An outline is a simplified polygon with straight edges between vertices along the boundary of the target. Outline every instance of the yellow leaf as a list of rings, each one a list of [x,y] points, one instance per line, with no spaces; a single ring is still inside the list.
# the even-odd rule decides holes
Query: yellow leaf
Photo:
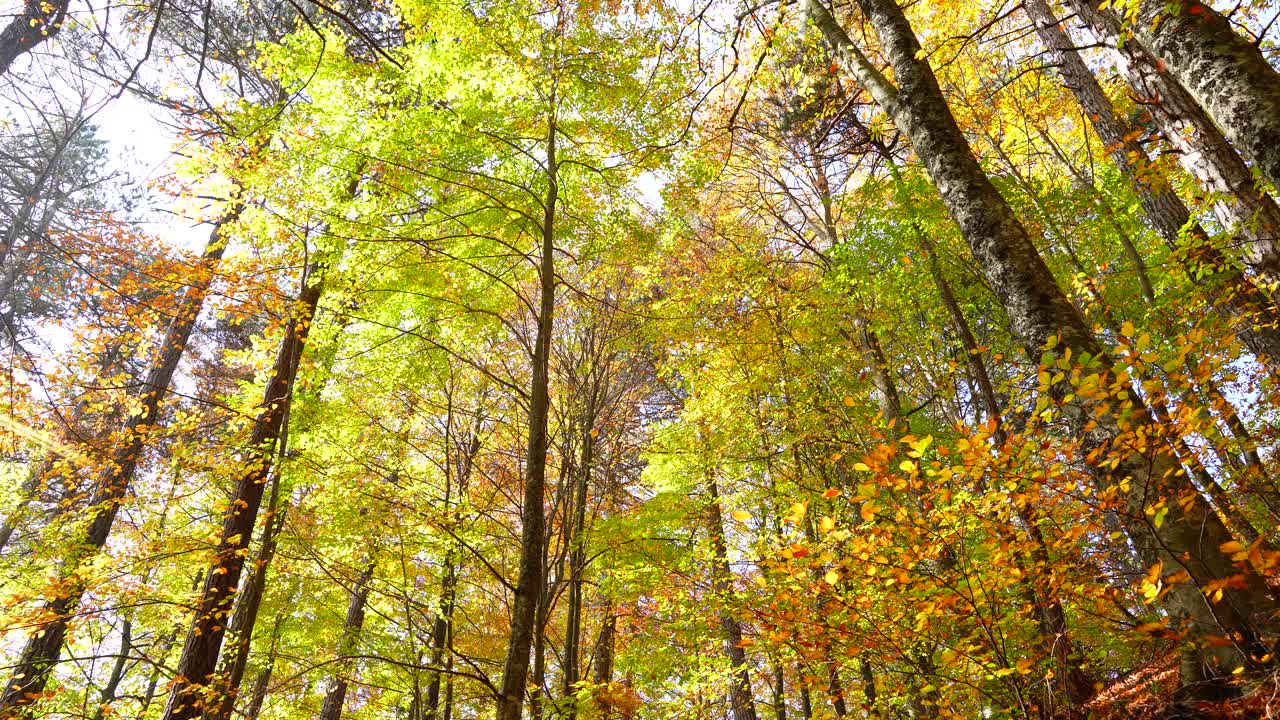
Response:
[[[1232,540],[1221,544],[1219,549],[1224,553],[1237,553],[1245,550],[1245,546],[1240,542]]]
[[[751,513],[741,510],[737,510],[732,512],[732,517],[736,520],[741,522],[745,522],[751,518]]]
[[[835,528],[835,522],[833,518],[829,516],[824,516],[819,523],[819,530],[824,533],[829,532]]]
[[[833,570],[829,570],[824,576],[824,580],[827,584],[831,585],[835,585],[839,581],[840,577],[838,573]]]
[[[921,454],[930,446],[933,440],[932,436],[926,436],[923,438],[910,442],[910,446],[916,453]]]

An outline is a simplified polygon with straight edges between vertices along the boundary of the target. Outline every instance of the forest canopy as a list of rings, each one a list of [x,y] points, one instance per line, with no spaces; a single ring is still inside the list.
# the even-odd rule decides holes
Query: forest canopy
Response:
[[[185,720],[694,720],[1214,718],[1280,718],[1280,3],[1264,0],[148,0],[108,6],[83,0],[7,0],[0,28],[0,719]]]

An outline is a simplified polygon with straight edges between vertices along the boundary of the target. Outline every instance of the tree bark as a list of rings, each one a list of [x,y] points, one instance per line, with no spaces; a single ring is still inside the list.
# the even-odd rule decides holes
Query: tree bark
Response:
[[[742,627],[729,608],[724,606],[733,590],[732,572],[728,560],[723,521],[717,485],[713,472],[709,466],[705,470],[705,490],[708,495],[708,505],[706,513],[706,525],[711,544],[711,562],[712,586],[715,593],[723,639],[724,652],[730,664],[732,674],[728,694],[733,720],[758,720],[751,687],[749,670],[743,645]]]
[[[357,652],[365,616],[365,609],[370,590],[369,585],[376,567],[376,560],[370,559],[365,568],[357,579],[351,591],[342,634],[337,651],[338,661],[335,669],[330,678],[319,720],[340,720],[345,703],[345,699],[351,670],[354,664],[352,657]]]
[[[225,625],[243,569],[249,541],[256,522],[270,469],[273,447],[279,438],[306,340],[322,290],[321,282],[309,282],[302,290],[294,317],[286,327],[259,414],[254,423],[243,468],[228,507],[217,547],[178,666],[164,720],[192,720],[213,709],[207,696],[212,685],[226,629]]]
[[[1200,105],[1140,41],[1124,37],[1121,24],[1110,11],[1099,11],[1088,0],[1068,0],[1068,4],[1089,26],[1095,35],[1112,47],[1129,86],[1139,101],[1149,111],[1164,135],[1177,151],[1178,160],[1203,189],[1214,196],[1216,212],[1231,234],[1242,236],[1246,268],[1269,285],[1280,280],[1280,207],[1270,195],[1260,190],[1250,169]]]
[[[556,283],[554,262],[555,236],[558,190],[557,170],[555,100],[553,95],[546,139],[546,177],[548,185],[543,203],[539,268],[539,310],[537,318],[537,332],[532,359],[532,377],[529,398],[529,429],[522,514],[520,570],[515,590],[512,623],[496,710],[496,720],[520,720],[540,597],[545,581],[544,563],[546,459],[548,446],[549,382],[549,366]]]
[[[1193,222],[1189,209],[1166,182],[1153,183],[1147,179],[1152,161],[1138,141],[1140,132],[1116,116],[1114,106],[1057,21],[1046,0],[1028,0],[1023,4],[1039,35],[1052,54],[1060,76],[1085,111],[1113,161],[1126,178],[1152,224],[1172,249],[1183,246],[1183,232],[1190,239],[1188,275],[1196,283],[1201,268],[1210,269],[1218,286],[1207,289],[1215,309],[1230,322],[1243,343],[1258,357],[1266,359],[1272,371],[1280,370],[1280,319],[1270,296],[1247,279],[1233,261],[1215,248],[1199,223]],[[1256,223],[1251,211],[1245,217],[1228,213],[1227,223],[1251,234],[1247,256],[1268,283],[1280,276],[1280,250],[1275,247],[1275,238],[1260,235],[1250,229],[1271,219],[1280,229],[1280,209],[1267,197],[1265,205],[1274,210],[1274,217],[1263,211],[1264,204],[1246,168],[1240,163],[1245,179],[1232,182],[1231,196],[1238,192],[1255,195]],[[1204,162],[1194,160],[1202,155],[1180,128],[1166,127],[1166,133],[1176,145],[1180,144],[1194,154],[1180,153],[1183,162],[1204,186]],[[1167,117],[1170,108],[1155,107],[1156,118]],[[1209,191],[1224,191],[1223,183],[1210,182]],[[1187,97],[1183,114],[1197,106]],[[1085,0],[1075,0],[1086,12]],[[1237,208],[1238,202],[1223,207]],[[1266,267],[1269,257],[1274,265]]]
[[[902,9],[892,0],[857,0],[893,70],[897,86],[892,85],[857,48],[819,0],[804,0],[804,6],[847,70],[853,74],[910,141],[939,190],[943,200],[1009,317],[1011,327],[1032,357],[1057,362],[1069,350],[1072,364],[1100,388],[1111,387],[1112,363],[1055,280],[1021,223],[981,169],[954,119]],[[1099,469],[1100,492],[1120,498],[1144,561],[1167,575],[1184,568],[1192,581],[1172,584],[1162,604],[1179,623],[1186,624],[1192,638],[1229,636],[1237,639],[1229,647],[1205,648],[1200,655],[1219,666],[1214,672],[1227,673],[1268,652],[1262,639],[1275,628],[1270,616],[1276,606],[1261,578],[1234,563],[1221,548],[1232,536],[1183,475],[1162,442],[1154,442],[1142,453],[1129,448],[1125,439],[1136,431],[1159,438],[1162,430],[1152,422],[1141,400],[1124,386],[1115,393],[1078,393],[1071,383],[1061,381],[1050,386],[1054,402],[1081,443],[1086,461]],[[1223,592],[1222,601],[1213,605],[1199,588],[1242,572],[1240,586]],[[1160,502],[1161,524],[1151,521],[1155,502]]]
[[[568,720],[573,720],[577,714],[577,705],[574,697],[580,677],[581,637],[584,575],[586,564],[585,526],[588,489],[594,455],[593,421],[595,414],[594,406],[595,394],[593,389],[589,398],[584,428],[573,501],[573,515],[571,528],[570,545],[569,592],[562,674],[563,678],[562,690],[567,706],[564,715]]]
[[[276,466],[258,552],[252,566],[252,571],[238,593],[229,628],[229,640],[224,656],[224,666],[219,680],[221,691],[217,696],[218,705],[207,713],[204,720],[230,720],[233,714],[249,656],[258,613],[265,593],[267,574],[275,554],[278,533],[282,527],[288,508],[287,502],[282,508],[279,502],[280,481],[280,466]],[[278,454],[279,460],[283,460],[287,439],[287,419],[283,430]]]
[[[75,614],[86,588],[75,572],[81,563],[89,560],[105,546],[118,508],[133,478],[147,438],[159,426],[161,401],[168,391],[208,292],[213,273],[226,248],[225,230],[238,218],[244,206],[237,201],[214,226],[194,281],[183,294],[139,391],[140,411],[127,420],[105,468],[100,474],[86,512],[91,516],[83,540],[64,561],[64,577],[69,583],[63,594],[45,603],[44,610],[51,619],[39,627],[30,637],[14,667],[12,677],[0,699],[0,718],[9,718],[16,709],[30,704],[44,692],[50,672],[59,659],[70,619]]]
[[[1270,65],[1258,47],[1235,32],[1227,18],[1207,4],[1192,0],[1140,0],[1136,5],[1137,15],[1129,30],[1164,66],[1239,150],[1249,159],[1274,186],[1280,188],[1280,72]],[[1080,0],[1096,11],[1099,0]]]
[[[94,715],[94,720],[102,720],[105,716],[108,707],[116,700],[118,690],[126,672],[129,654],[132,650],[132,621],[128,618],[123,618],[122,623],[120,645],[112,671],[106,684],[99,693],[99,703]]]
[[[65,21],[70,0],[24,0],[22,9],[0,33],[0,77],[8,72],[12,64],[16,59],[59,33]]]

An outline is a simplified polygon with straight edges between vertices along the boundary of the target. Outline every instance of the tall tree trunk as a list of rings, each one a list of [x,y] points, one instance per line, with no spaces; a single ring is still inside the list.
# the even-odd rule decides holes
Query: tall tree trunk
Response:
[[[64,578],[67,582],[62,594],[46,602],[43,609],[49,618],[30,637],[14,667],[12,676],[0,700],[0,718],[12,717],[15,709],[27,705],[43,693],[52,667],[58,662],[70,618],[75,614],[86,588],[76,571],[81,563],[88,561],[105,546],[120,502],[125,496],[137,467],[147,438],[159,426],[161,401],[167,392],[204,303],[214,271],[226,248],[225,232],[238,218],[244,206],[237,201],[215,224],[194,279],[178,302],[177,308],[152,360],[138,396],[139,412],[129,417],[99,478],[86,510],[90,518],[83,540],[64,560]]]
[[[604,605],[604,614],[592,653],[592,683],[597,686],[608,687],[613,681],[615,642],[617,627],[617,612],[611,601],[606,598]],[[612,708],[602,693],[597,691],[593,705],[598,715],[607,720],[613,716]]]
[[[548,608],[550,599],[553,595],[548,586],[544,584],[536,620],[532,652],[533,656],[533,661],[530,684],[530,699],[529,716],[530,720],[542,720],[543,704],[546,694],[546,631],[549,618]]]
[[[1178,160],[1204,190],[1214,195],[1216,213],[1233,235],[1238,234],[1244,239],[1244,259],[1249,270],[1269,284],[1280,280],[1280,207],[1270,195],[1260,190],[1250,169],[1200,105],[1140,41],[1123,37],[1123,26],[1110,11],[1097,9],[1087,0],[1068,0],[1068,5],[1084,20],[1098,37],[1112,47],[1130,88],[1149,111],[1164,135],[1178,152]]]
[[[432,648],[431,665],[434,670],[427,688],[425,720],[440,720],[441,689],[446,675],[442,671],[451,641],[453,627],[452,622],[454,611],[456,594],[457,562],[451,550],[446,559],[445,571],[441,580],[441,596],[436,618],[433,626],[431,644]]]
[[[1217,126],[1275,187],[1280,188],[1280,72],[1270,65],[1258,46],[1236,33],[1227,18],[1207,4],[1192,0],[1139,0],[1136,4],[1136,16],[1129,30],[1168,69],[1169,73],[1209,115]],[[1099,0],[1084,0],[1094,10],[1100,6]]]
[[[595,450],[595,423],[597,399],[599,395],[599,387],[593,384],[589,390],[582,428],[581,448],[573,497],[570,543],[569,580],[569,594],[563,657],[562,662],[563,692],[567,705],[564,716],[567,720],[573,720],[577,713],[577,703],[574,697],[580,677],[584,577],[587,557],[585,532],[589,485]]]
[[[309,277],[299,298],[294,317],[287,325],[264,396],[262,406],[253,426],[244,463],[224,519],[220,537],[177,669],[177,674],[164,716],[164,720],[193,720],[212,708],[207,706],[207,693],[215,679],[215,672],[235,592],[240,580],[251,535],[257,520],[275,444],[279,438],[306,340],[322,290],[322,284]]]
[[[864,699],[864,711],[867,716],[874,718],[879,716],[878,696],[873,667],[867,654],[864,650],[859,656],[858,661]]]
[[[728,694],[733,720],[758,720],[750,682],[750,674],[743,644],[742,626],[728,606],[733,588],[732,572],[729,564],[717,483],[709,463],[705,471],[704,488],[708,495],[708,504],[706,512],[706,526],[710,540],[712,556],[711,561],[712,586],[715,593],[723,640],[724,653],[729,661],[732,672]]]
[[[543,201],[544,215],[541,225],[541,241],[539,267],[539,311],[536,319],[537,332],[532,359],[532,377],[529,398],[529,421],[525,484],[523,497],[520,566],[515,592],[511,629],[496,710],[496,720],[520,720],[540,597],[545,581],[544,561],[546,460],[548,447],[549,367],[556,283],[554,262],[556,213],[558,194],[555,101],[554,94],[545,142],[547,191]]]
[[[775,720],[786,720],[787,716],[785,668],[777,658],[770,658],[770,664],[772,665],[773,679],[772,691],[774,716]]]
[[[1272,371],[1280,370],[1280,321],[1270,297],[1245,277],[1232,260],[1215,248],[1203,228],[1192,220],[1190,211],[1166,181],[1155,185],[1147,179],[1151,160],[1136,139],[1140,133],[1119,118],[1110,100],[1061,27],[1046,0],[1026,0],[1024,7],[1042,40],[1050,50],[1064,83],[1080,103],[1115,164],[1125,177],[1157,231],[1172,249],[1181,246],[1184,229],[1191,241],[1189,277],[1195,282],[1200,267],[1211,269],[1219,287],[1207,289],[1216,310],[1230,322],[1243,343],[1256,355],[1267,360]]]
[[[281,466],[286,450],[288,433],[286,417],[280,441],[280,446],[258,552],[249,575],[238,592],[229,628],[229,640],[224,656],[223,668],[219,680],[221,691],[217,696],[218,706],[205,714],[205,720],[229,720],[233,714],[252,645],[253,634],[262,600],[265,594],[267,575],[276,551],[278,534],[283,525],[288,509],[287,501],[282,508],[280,502]]]
[[[328,271],[331,259],[322,256],[306,268],[292,318],[286,326],[265,390],[262,405],[252,427],[245,457],[224,518],[218,543],[192,623],[185,641],[163,720],[191,720],[217,708],[210,703],[228,618],[241,577],[253,530],[257,523],[266,483],[272,472],[272,457],[281,440],[301,359],[324,287],[322,274]],[[356,197],[363,172],[363,164],[352,175],[345,189],[345,198]]]
[[[274,670],[275,656],[273,651],[268,657],[265,665],[260,669],[253,682],[253,690],[250,695],[250,699],[244,711],[245,720],[256,720],[260,713],[270,687],[270,681]]]
[[[129,654],[133,650],[132,641],[132,621],[126,617],[122,621],[120,644],[112,670],[107,682],[99,693],[99,702],[94,714],[94,720],[102,720],[105,716],[107,710],[116,699],[118,690],[126,672]]]
[[[278,641],[284,625],[286,615],[282,612],[277,614],[273,623],[271,634],[271,640],[264,663],[255,677],[249,702],[245,708],[243,713],[245,720],[256,720],[260,712],[270,688],[270,681],[273,674],[276,658]]]
[[[845,67],[857,78],[912,143],[1009,318],[1011,326],[1032,357],[1056,361],[1069,349],[1074,366],[1101,388],[1110,387],[1111,362],[1076,309],[1061,290],[1019,220],[980,167],[954,119],[902,9],[892,0],[857,0],[894,72],[896,88],[867,60],[819,0],[804,0],[804,5]],[[1276,624],[1269,616],[1277,607],[1260,577],[1235,565],[1221,548],[1232,536],[1187,480],[1162,442],[1151,443],[1145,452],[1132,451],[1125,440],[1134,430],[1160,437],[1161,429],[1152,423],[1140,398],[1124,387],[1102,399],[1061,380],[1050,388],[1057,404],[1102,482],[1099,491],[1121,498],[1143,560],[1166,575],[1185,569],[1192,582],[1173,583],[1162,603],[1179,624],[1186,624],[1192,638],[1235,637],[1231,646],[1204,649],[1201,656],[1219,666],[1214,672],[1227,673],[1267,653],[1263,639]],[[1223,592],[1222,601],[1214,604],[1198,589],[1241,573],[1239,586]],[[1162,523],[1157,527],[1147,513],[1161,497]],[[1116,416],[1117,403],[1133,409],[1124,417]]]
[[[376,567],[376,560],[371,558],[351,589],[350,596],[342,633],[337,652],[338,660],[329,680],[323,705],[317,720],[340,720],[345,703],[350,674],[354,665],[353,656],[358,649],[365,616],[365,609],[370,589],[369,585]]]
[[[1027,577],[1021,584],[1024,593],[1031,598],[1038,615],[1041,637],[1056,665],[1054,674],[1069,704],[1082,707],[1093,695],[1093,684],[1081,665],[1069,633],[1065,611],[1054,587],[1038,588]],[[982,352],[948,282],[942,272],[932,241],[920,232],[919,237],[926,254],[930,272],[967,356],[969,366],[976,382],[987,419],[995,424],[994,437],[999,448],[1007,444],[1002,413]],[[1011,504],[1026,536],[1031,559],[1043,573],[1053,566],[1048,551],[1048,545],[1040,529],[1038,514],[1032,504],[1011,499]]]

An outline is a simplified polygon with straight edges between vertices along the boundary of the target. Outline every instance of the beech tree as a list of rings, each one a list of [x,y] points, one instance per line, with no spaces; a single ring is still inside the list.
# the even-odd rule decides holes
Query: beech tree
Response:
[[[17,2],[0,42],[4,76],[0,185],[0,369],[0,629],[6,673],[0,719],[18,718],[633,719],[1268,717],[1276,694],[1280,492],[1275,476],[1280,350],[1274,176],[1269,168],[1274,3],[1054,2],[649,3],[396,0],[376,3],[145,4],[125,10]],[[145,169],[131,158],[112,111],[144,106],[146,139],[173,152]]]

